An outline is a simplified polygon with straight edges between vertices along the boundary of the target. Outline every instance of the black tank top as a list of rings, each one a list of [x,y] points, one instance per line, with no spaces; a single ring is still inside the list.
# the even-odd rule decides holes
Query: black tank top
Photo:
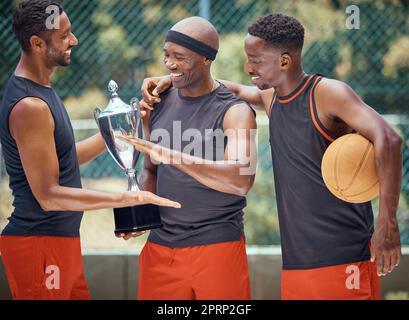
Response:
[[[331,194],[324,184],[321,172],[321,163],[324,152],[334,138],[318,119],[313,92],[321,77],[317,75],[310,75],[287,97],[275,97],[270,113],[270,136],[280,228],[283,262],[283,269],[308,269],[368,260],[370,256],[368,244],[373,231],[373,216],[371,203],[353,204],[340,200]]]
[[[14,209],[7,225],[1,235],[8,235],[29,236],[33,235],[52,236],[78,237],[83,212],[44,212],[32,193],[23,168],[16,143],[9,131],[9,115],[13,108],[18,102],[27,97],[36,97],[46,102],[49,107],[55,123],[54,138],[59,164],[59,182],[61,186],[81,188],[80,174],[73,131],[65,108],[61,100],[52,88],[42,86],[28,79],[16,76],[13,74],[9,80],[5,90],[2,103],[0,107],[0,136],[6,169],[10,179],[9,185],[14,197],[13,205]]]
[[[164,228],[151,230],[149,241],[172,247],[186,247],[232,241],[238,241],[243,234],[243,209],[246,205],[246,197],[220,192],[207,187],[188,175],[171,165],[160,164],[157,169],[157,195],[181,202],[182,209],[159,207]],[[244,102],[221,84],[217,89],[206,95],[199,97],[185,97],[180,95],[179,90],[172,88],[161,96],[161,101],[152,112],[150,121],[151,141],[193,155],[211,160],[223,160],[226,141],[223,129],[223,121],[226,111],[232,106]],[[200,154],[187,149],[192,143],[197,147],[196,151],[201,150]],[[214,143],[218,138],[222,143]],[[165,137],[167,132],[169,133],[169,137]],[[183,138],[180,140],[180,132]],[[212,133],[216,138],[212,139]]]

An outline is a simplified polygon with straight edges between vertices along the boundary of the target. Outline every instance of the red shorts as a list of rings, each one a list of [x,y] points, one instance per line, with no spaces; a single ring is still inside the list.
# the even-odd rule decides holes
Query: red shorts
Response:
[[[380,300],[380,281],[376,271],[376,264],[369,261],[360,262],[306,270],[283,270],[282,275],[282,300],[356,300],[360,299],[373,300]]]
[[[80,239],[76,238],[41,236],[0,236],[0,250],[11,292],[13,299],[26,300],[47,300],[51,299],[62,300],[69,300],[90,299],[89,291],[83,271],[83,260],[81,252]]]
[[[229,242],[183,248],[172,248],[156,244],[148,241],[143,249],[139,258],[139,274],[138,299],[145,300],[188,300],[192,299],[203,300],[250,300],[250,289],[247,256],[244,240],[234,242]]]

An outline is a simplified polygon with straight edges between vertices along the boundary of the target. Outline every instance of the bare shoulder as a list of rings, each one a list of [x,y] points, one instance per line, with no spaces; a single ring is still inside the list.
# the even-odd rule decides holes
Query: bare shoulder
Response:
[[[352,127],[350,118],[356,116],[365,109],[370,108],[354,91],[350,86],[343,82],[338,80],[324,78],[323,80],[319,82],[315,92],[315,100],[319,116],[327,117],[331,119],[337,118],[342,120],[347,123]],[[358,128],[354,127],[352,128],[356,129]]]
[[[315,90],[315,98],[318,100],[325,100],[329,99],[332,102],[344,102],[350,98],[356,95],[352,89],[346,83],[339,80],[333,79],[323,78],[318,84]]]
[[[10,113],[9,120],[9,127],[12,134],[17,131],[24,130],[38,126],[40,128],[49,128],[54,126],[54,122],[52,117],[51,112],[46,102],[38,98],[32,97],[28,97],[19,101],[14,107]]]
[[[41,114],[50,113],[49,107],[45,101],[39,98],[33,97],[26,97],[18,102],[14,107],[11,112],[11,116],[12,114],[23,117],[27,117],[27,115],[34,116],[41,116]]]
[[[230,128],[251,128],[255,127],[255,116],[254,112],[248,104],[244,103],[239,103],[230,107],[227,111],[225,115],[223,124],[225,129]]]

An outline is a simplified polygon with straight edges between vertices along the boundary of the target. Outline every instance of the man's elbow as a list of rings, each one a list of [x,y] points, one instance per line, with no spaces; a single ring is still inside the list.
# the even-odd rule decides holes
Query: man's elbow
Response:
[[[38,192],[34,192],[34,194],[35,198],[43,211],[48,212],[61,210],[61,209],[58,205],[58,203],[53,199],[55,198],[52,191],[50,190],[45,190]]]
[[[245,178],[239,186],[237,186],[237,190],[236,194],[239,196],[245,197],[248,193],[252,187],[254,183],[254,175],[253,175]]]
[[[392,128],[389,133],[385,135],[384,140],[384,144],[390,152],[395,152],[400,153],[402,149],[403,141],[403,140]]]
[[[401,150],[403,144],[403,140],[395,131],[393,135],[391,138],[391,144],[396,148],[400,150]]]
[[[38,202],[40,206],[43,211],[48,212],[55,211],[55,209],[52,203],[53,202],[48,199],[46,199],[42,197],[36,197]]]

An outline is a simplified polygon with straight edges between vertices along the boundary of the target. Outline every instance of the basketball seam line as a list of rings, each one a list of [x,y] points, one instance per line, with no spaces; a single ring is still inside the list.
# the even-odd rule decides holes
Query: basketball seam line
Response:
[[[341,196],[343,197],[342,191],[340,187],[339,188],[338,169],[338,157],[343,145],[346,143],[347,139],[344,140],[346,141],[342,141],[342,143],[338,149],[335,157],[334,172],[335,183],[336,187],[336,191],[339,191]]]
[[[363,167],[363,165],[368,159],[370,151],[371,144],[372,143],[368,141],[365,151],[364,155],[361,160],[353,177],[350,184],[347,188],[340,190],[336,190],[339,191],[344,199],[350,201],[354,201],[354,199],[353,198],[361,195],[365,193],[371,189],[377,184],[379,180],[378,179],[367,188],[361,192],[347,195],[343,195],[342,191],[346,192],[351,185],[352,185],[355,180],[356,177],[360,171]]]
[[[364,152],[363,156],[362,156],[360,161],[350,182],[342,191],[346,191],[351,187],[355,180],[361,170],[363,166],[363,164],[367,158],[369,154],[369,150],[371,146],[371,142],[367,142],[367,145]]]

